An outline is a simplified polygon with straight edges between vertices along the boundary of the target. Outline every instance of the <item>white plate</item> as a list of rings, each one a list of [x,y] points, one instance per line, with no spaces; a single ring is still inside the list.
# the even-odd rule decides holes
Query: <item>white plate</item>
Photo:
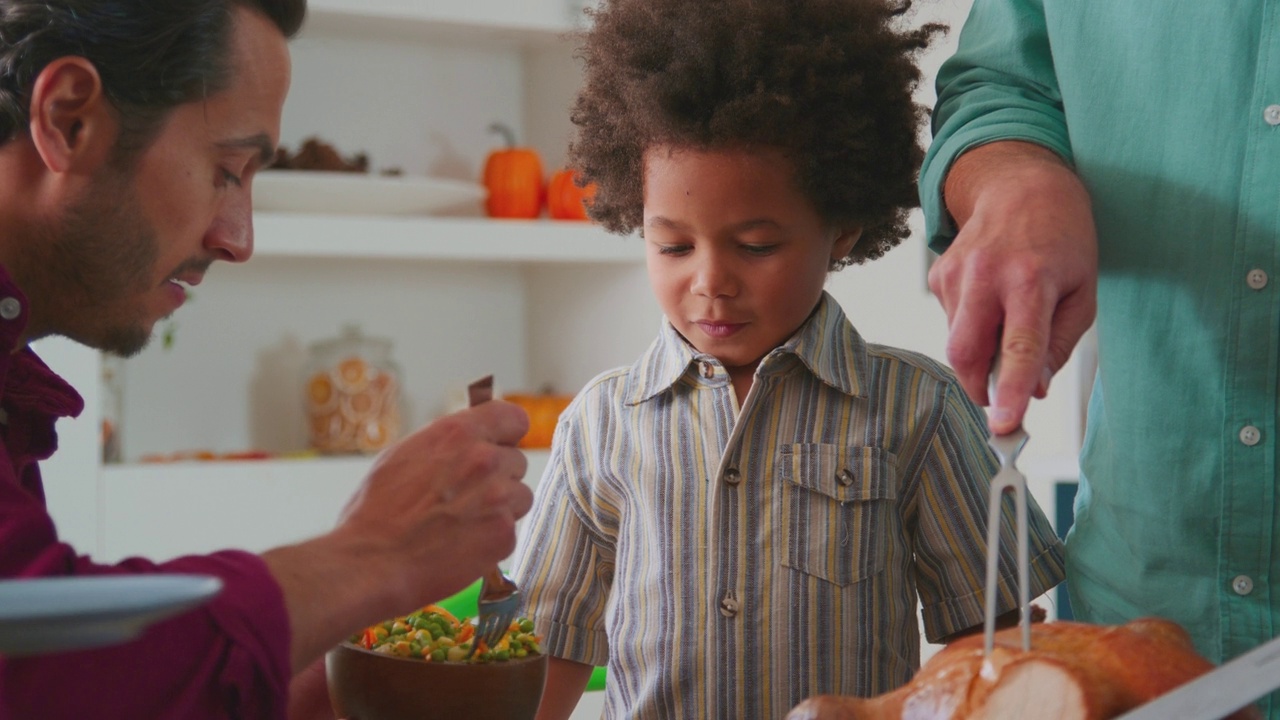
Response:
[[[198,575],[160,574],[156,575],[86,576],[20,579],[0,581],[0,655],[15,656],[105,646],[135,639],[149,625],[204,603],[221,591],[222,583],[218,578]]]
[[[484,187],[476,183],[440,178],[404,176],[384,176],[356,173],[291,170],[267,170],[257,174],[253,181],[253,203],[256,210],[334,214],[431,214],[449,210],[474,212],[485,195]]]

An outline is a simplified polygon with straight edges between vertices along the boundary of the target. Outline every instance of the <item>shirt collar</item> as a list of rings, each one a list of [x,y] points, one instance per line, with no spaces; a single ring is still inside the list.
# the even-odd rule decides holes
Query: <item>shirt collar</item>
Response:
[[[846,394],[857,397],[864,395],[867,351],[865,342],[853,327],[837,302],[824,291],[814,312],[786,342],[766,355],[757,373],[766,375],[784,370],[792,357],[796,358],[816,377],[824,383]],[[659,334],[648,350],[630,369],[625,396],[629,405],[639,404],[669,389],[688,374],[697,375],[696,364],[708,361],[719,364],[712,356],[696,351],[664,317]]]
[[[0,384],[3,388],[4,409],[7,421],[17,412],[33,411],[37,413],[54,417],[77,416],[84,409],[83,399],[69,384],[50,369],[28,346],[16,349],[29,320],[29,301],[4,267],[0,265]]]
[[[29,320],[29,304],[26,296],[18,287],[4,266],[0,265],[0,352],[8,353],[18,350],[18,340],[25,330]]]

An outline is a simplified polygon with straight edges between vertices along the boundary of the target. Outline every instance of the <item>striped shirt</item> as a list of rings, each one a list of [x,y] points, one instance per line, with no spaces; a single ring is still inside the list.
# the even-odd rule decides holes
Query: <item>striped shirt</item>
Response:
[[[799,701],[816,694],[878,695],[907,681],[919,666],[918,602],[928,638],[935,639],[982,623],[987,489],[995,467],[983,416],[941,365],[916,353],[864,343],[833,298],[825,294],[814,313],[790,340],[764,357],[740,408],[726,370],[714,357],[697,352],[668,324],[638,363],[594,378],[561,417],[548,466],[519,544],[515,571],[548,654],[608,668],[606,718],[780,718]],[[1032,597],[1050,588],[1063,577],[1060,543],[1034,503],[1031,515]],[[1000,610],[1013,609],[1011,503],[1006,503]]]

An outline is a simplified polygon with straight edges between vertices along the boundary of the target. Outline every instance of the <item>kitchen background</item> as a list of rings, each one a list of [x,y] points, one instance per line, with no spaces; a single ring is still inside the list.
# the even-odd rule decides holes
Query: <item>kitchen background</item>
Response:
[[[173,343],[157,343],[123,364],[111,364],[120,396],[103,384],[103,361],[97,353],[56,338],[39,342],[37,350],[80,389],[88,404],[81,418],[60,423],[61,450],[45,469],[49,502],[63,538],[104,562],[139,553],[158,558],[233,546],[257,551],[327,531],[372,459],[368,457],[281,458],[307,446],[302,384],[310,343],[337,336],[348,323],[389,341],[403,380],[405,427],[420,425],[453,406],[466,383],[483,373],[495,373],[500,391],[576,390],[599,371],[630,362],[650,344],[661,315],[647,288],[640,240],[612,236],[584,222],[487,220],[475,202],[442,215],[364,213],[378,199],[373,189],[324,198],[325,212],[260,211],[256,218],[256,254],[247,265],[218,264],[172,320]],[[581,22],[581,0],[312,0],[309,23],[293,45],[295,77],[283,117],[282,144],[291,150],[316,135],[346,154],[366,153],[373,172],[396,166],[408,180],[429,176],[478,183],[486,155],[502,143],[487,128],[500,121],[540,154],[548,174],[562,163],[569,133],[568,109],[579,78],[568,33]],[[833,274],[828,287],[867,339],[945,358],[945,317],[925,286],[928,252],[918,235],[877,262]],[[1093,358],[1088,341],[1058,376],[1047,400],[1034,402],[1025,424],[1031,436],[1022,461],[1036,499],[1053,519],[1058,483],[1074,479]],[[970,0],[917,0],[911,23],[942,21],[954,29],[921,59],[926,75],[918,100],[931,106],[936,67],[953,49]],[[198,450],[227,453],[252,449],[270,452],[273,460],[139,463],[144,456]],[[103,464],[99,429],[104,407],[117,416],[122,462]],[[536,485],[546,453],[531,451],[528,482]],[[580,716],[599,716],[598,698],[586,698]]]

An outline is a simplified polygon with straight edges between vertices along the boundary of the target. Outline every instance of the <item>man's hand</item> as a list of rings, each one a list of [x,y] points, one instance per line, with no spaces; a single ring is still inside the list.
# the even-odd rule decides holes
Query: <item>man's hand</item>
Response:
[[[1003,141],[977,147],[958,158],[947,176],[944,191],[947,207],[960,229],[951,247],[937,260],[929,274],[929,286],[946,310],[950,330],[946,355],[965,391],[979,404],[988,405],[988,376],[998,350],[1001,354],[1001,368],[989,424],[996,434],[1010,433],[1020,425],[1031,396],[1044,398],[1051,377],[1065,364],[1077,342],[1092,323],[1096,312],[1097,242],[1088,193],[1076,175],[1053,152],[1027,142]]]
[[[383,544],[386,558],[405,580],[409,597],[439,599],[460,590],[481,575],[484,568],[510,555],[516,543],[514,522],[528,511],[532,503],[532,491],[520,481],[527,468],[527,459],[515,446],[528,428],[527,414],[516,405],[494,400],[441,419],[414,434],[380,456],[362,486],[345,511],[338,531]]]
[[[528,461],[515,445],[528,429],[528,416],[517,405],[495,400],[442,418],[410,435],[382,453],[348,505],[334,532],[300,544],[268,551],[263,556],[283,590],[293,630],[292,654],[295,671],[300,670],[345,636],[365,626],[448,596],[480,577],[485,567],[506,558],[515,547],[515,521],[532,506],[532,491],[521,482]]]

